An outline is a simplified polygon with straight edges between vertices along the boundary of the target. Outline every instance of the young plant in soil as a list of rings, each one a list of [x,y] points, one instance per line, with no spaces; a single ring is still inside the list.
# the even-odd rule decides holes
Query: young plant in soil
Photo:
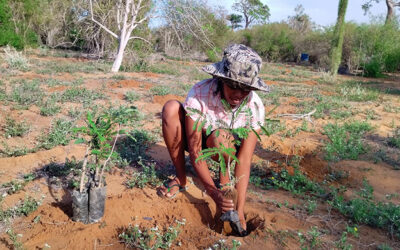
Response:
[[[117,141],[120,135],[126,132],[120,129],[122,124],[124,124],[128,121],[127,117],[134,110],[130,108],[126,108],[119,113],[114,115],[106,114],[99,115],[96,119],[90,112],[87,113],[86,126],[75,128],[74,132],[79,133],[82,137],[75,142],[87,144],[86,152],[84,157],[80,179],[79,190],[74,190],[72,195],[73,199],[73,220],[88,223],[93,223],[99,221],[102,217],[104,213],[106,186],[104,174],[110,160],[117,156],[114,150]]]
[[[261,139],[259,135],[251,125],[252,111],[247,107],[248,98],[246,97],[235,112],[225,100],[221,100],[225,109],[231,116],[231,122],[228,124],[221,120],[218,121],[218,125],[219,129],[215,132],[217,137],[223,136],[224,141],[228,141],[235,146],[240,146],[242,140],[248,137],[249,133],[254,132],[260,141]],[[221,143],[218,147],[208,148],[201,150],[200,155],[196,160],[196,162],[203,160],[206,161],[211,162],[217,159],[217,166],[224,176],[228,174],[229,178],[229,182],[221,187],[222,188],[224,197],[233,200],[236,205],[237,195],[234,187],[240,178],[241,177],[235,178],[232,174],[236,165],[240,163],[236,156],[236,152],[235,148],[227,147]],[[189,115],[195,114],[200,116],[194,123],[193,130],[201,131],[209,119],[205,114],[198,110],[194,109],[189,109]],[[240,113],[245,113],[247,122],[247,127],[234,128],[234,124]],[[227,222],[233,222],[233,217],[237,217],[238,221],[238,216],[236,211],[228,211],[220,219]],[[233,230],[229,227],[229,223],[224,223],[224,229],[225,233],[229,233]],[[272,134],[270,130],[269,132],[265,127],[261,126],[261,130],[268,136]],[[212,127],[210,124],[206,129],[206,136],[210,135],[212,131]],[[225,160],[224,155],[228,156],[228,161]],[[222,135],[221,135],[221,131],[223,131]]]

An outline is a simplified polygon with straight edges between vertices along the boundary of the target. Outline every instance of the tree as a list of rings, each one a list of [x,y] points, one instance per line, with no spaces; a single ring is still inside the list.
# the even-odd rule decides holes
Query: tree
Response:
[[[139,36],[131,36],[133,30],[139,25],[143,24],[150,17],[146,14],[150,7],[150,1],[136,0],[118,0],[115,5],[116,9],[116,18],[117,22],[118,32],[114,33],[111,29],[107,27],[102,23],[98,21],[94,18],[93,5],[92,0],[90,0],[90,8],[91,20],[111,35],[118,40],[118,45],[117,54],[114,61],[111,71],[114,72],[118,72],[121,65],[125,49],[129,41],[133,39],[138,39],[143,40],[149,43],[147,40]]]
[[[228,22],[229,20],[231,24],[232,32],[235,29],[242,27],[243,26],[239,23],[241,23],[243,18],[242,15],[234,14],[232,14],[227,17]]]
[[[295,30],[300,32],[309,31],[311,30],[313,25],[311,21],[310,22],[310,17],[303,11],[305,11],[304,7],[300,4],[295,7],[295,15],[293,16],[289,16],[288,19],[288,23],[291,28]]]
[[[331,57],[330,71],[331,75],[336,76],[341,61],[342,53],[343,39],[344,41],[345,16],[348,3],[348,0],[339,0],[338,15],[337,21],[335,27],[333,35],[331,51],[330,55]]]
[[[237,11],[243,14],[243,15],[245,19],[245,29],[247,29],[251,23],[266,23],[270,16],[270,12],[269,8],[265,3],[265,5],[259,0],[238,0],[233,4],[232,8]]]
[[[395,7],[400,7],[400,1],[389,0],[385,0],[387,7],[386,24],[390,23],[393,19],[394,17],[394,11]],[[365,14],[369,11],[372,6],[372,4],[373,2],[378,3],[382,0],[366,0],[366,1],[362,6],[363,11],[364,9]]]
[[[193,0],[161,0],[162,17],[163,17],[165,24],[164,31],[171,31],[164,40],[172,44],[172,39],[177,46],[178,46],[179,52],[184,52],[198,50],[205,52],[210,55],[218,55],[220,46],[225,45],[224,42],[229,29],[226,23],[226,17],[221,15],[216,11],[209,7],[205,1]]]

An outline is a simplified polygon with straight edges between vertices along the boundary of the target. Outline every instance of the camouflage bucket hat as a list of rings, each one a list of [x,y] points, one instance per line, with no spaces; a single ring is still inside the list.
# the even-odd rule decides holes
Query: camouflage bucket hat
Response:
[[[235,81],[253,88],[256,90],[261,90],[266,92],[270,92],[270,88],[260,77],[259,79],[258,74],[261,68],[262,60],[260,56],[252,49],[242,44],[234,44],[227,47],[224,51],[224,55],[222,61],[209,65],[203,67],[202,70],[205,72],[217,77],[221,77]]]

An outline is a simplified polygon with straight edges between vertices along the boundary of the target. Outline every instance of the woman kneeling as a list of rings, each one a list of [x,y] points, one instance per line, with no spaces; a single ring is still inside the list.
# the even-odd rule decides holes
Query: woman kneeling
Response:
[[[245,235],[246,225],[244,214],[244,208],[247,188],[249,180],[251,160],[257,140],[257,134],[264,123],[265,117],[265,111],[262,101],[254,90],[269,91],[269,87],[257,76],[261,66],[261,59],[254,50],[240,44],[235,44],[225,48],[223,61],[202,68],[214,78],[204,80],[194,85],[189,92],[184,104],[174,100],[169,101],[164,105],[162,115],[162,126],[163,136],[171,158],[176,170],[176,177],[159,190],[165,197],[172,198],[181,191],[186,190],[187,181],[185,169],[184,150],[189,152],[191,162],[207,192],[223,212],[236,210],[240,221],[239,229],[236,229],[240,235]],[[232,184],[229,175],[229,171],[220,171],[220,188],[216,187],[205,160],[197,160],[203,148],[230,148],[237,160],[234,173],[236,182],[234,183],[237,193],[236,205],[233,200],[224,197],[223,188]],[[235,132],[239,128],[247,128],[248,133],[244,136]],[[224,154],[224,163],[231,161],[234,157]]]

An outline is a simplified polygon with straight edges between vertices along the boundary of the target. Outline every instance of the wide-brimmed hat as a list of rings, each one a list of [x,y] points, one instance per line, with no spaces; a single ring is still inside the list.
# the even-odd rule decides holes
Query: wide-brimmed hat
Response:
[[[261,90],[266,92],[270,92],[270,88],[261,78],[257,77],[262,65],[262,60],[260,56],[252,49],[242,44],[233,44],[224,49],[224,55],[222,61],[209,65],[203,67],[202,70],[205,72],[217,77],[220,77],[232,80],[251,87],[257,90]]]

